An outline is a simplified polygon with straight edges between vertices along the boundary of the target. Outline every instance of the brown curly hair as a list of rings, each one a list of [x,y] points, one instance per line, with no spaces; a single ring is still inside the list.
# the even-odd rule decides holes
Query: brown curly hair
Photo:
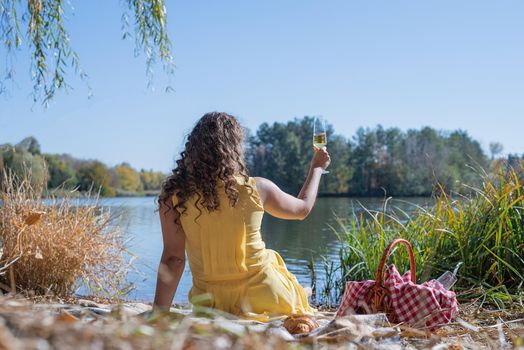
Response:
[[[197,209],[200,206],[210,212],[217,210],[220,206],[218,185],[223,184],[231,206],[236,206],[239,194],[236,185],[235,175],[239,175],[248,180],[247,168],[245,164],[243,151],[244,131],[236,118],[228,114],[220,112],[212,112],[204,115],[197,123],[187,138],[185,149],[181,152],[180,157],[176,162],[176,166],[171,175],[163,182],[158,200],[159,204],[164,203],[169,203],[175,194],[178,201],[174,208],[183,214],[187,210],[186,203],[192,196],[197,195]]]

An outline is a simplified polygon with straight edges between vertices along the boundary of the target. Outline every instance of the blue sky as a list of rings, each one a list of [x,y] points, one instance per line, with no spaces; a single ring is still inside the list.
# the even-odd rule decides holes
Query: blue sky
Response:
[[[134,42],[121,40],[120,1],[76,1],[74,12],[66,23],[71,33],[71,42],[89,76],[94,96],[89,100],[87,89],[73,74],[68,74],[75,90],[59,94],[48,109],[32,104],[27,55],[24,49],[16,54],[16,85],[11,88],[9,95],[0,97],[0,143],[14,143],[29,135],[37,137],[45,152],[68,153],[81,158],[97,158],[111,165],[126,161],[138,168],[169,170],[186,134],[201,115],[212,110],[226,111],[238,116],[244,125],[254,130],[262,122],[285,121],[306,115],[323,114],[341,135],[351,136],[359,126],[397,126],[403,129],[430,126],[443,129],[465,129],[486,148],[491,141],[502,141],[506,152],[524,153],[524,40],[524,1],[445,0],[411,1],[336,0],[324,1],[289,0],[215,0],[167,1],[169,31],[172,39],[176,70],[170,82],[176,91],[165,94],[166,78],[157,66],[154,90],[148,89],[143,56],[133,57]],[[5,50],[0,47],[0,59],[4,62]]]

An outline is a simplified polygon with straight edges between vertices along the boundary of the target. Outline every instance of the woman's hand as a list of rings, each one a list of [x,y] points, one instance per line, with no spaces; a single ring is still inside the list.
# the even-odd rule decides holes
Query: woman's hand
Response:
[[[311,168],[320,168],[324,170],[330,165],[331,159],[329,154],[326,149],[327,148],[320,148],[314,147],[314,151],[315,151],[313,158],[311,162]]]

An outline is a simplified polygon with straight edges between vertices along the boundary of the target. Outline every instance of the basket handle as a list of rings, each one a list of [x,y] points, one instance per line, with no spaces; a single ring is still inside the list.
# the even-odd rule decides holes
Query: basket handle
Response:
[[[371,307],[374,312],[386,312],[389,318],[392,311],[391,300],[384,305],[384,299],[387,294],[389,294],[383,284],[384,276],[384,269],[386,261],[391,251],[396,245],[401,244],[405,246],[409,254],[410,263],[411,279],[412,283],[416,283],[416,266],[413,252],[410,242],[404,239],[396,239],[389,243],[389,244],[384,251],[380,262],[377,271],[375,283],[373,289],[373,293],[371,293],[372,301]],[[393,314],[391,319],[395,319],[396,316]]]
[[[384,251],[380,262],[378,268],[376,276],[375,285],[377,287],[383,287],[383,277],[385,264],[388,257],[392,249],[398,244],[402,244],[406,247],[409,254],[410,263],[411,279],[412,283],[416,283],[416,267],[414,255],[411,245],[408,240],[402,239],[395,239],[388,245]]]

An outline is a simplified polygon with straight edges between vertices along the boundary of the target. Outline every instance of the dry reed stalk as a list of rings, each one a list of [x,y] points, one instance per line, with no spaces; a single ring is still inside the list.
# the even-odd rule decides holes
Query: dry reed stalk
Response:
[[[10,291],[12,294],[16,294],[16,284],[14,274],[14,270],[12,264],[9,268],[10,286]]]

